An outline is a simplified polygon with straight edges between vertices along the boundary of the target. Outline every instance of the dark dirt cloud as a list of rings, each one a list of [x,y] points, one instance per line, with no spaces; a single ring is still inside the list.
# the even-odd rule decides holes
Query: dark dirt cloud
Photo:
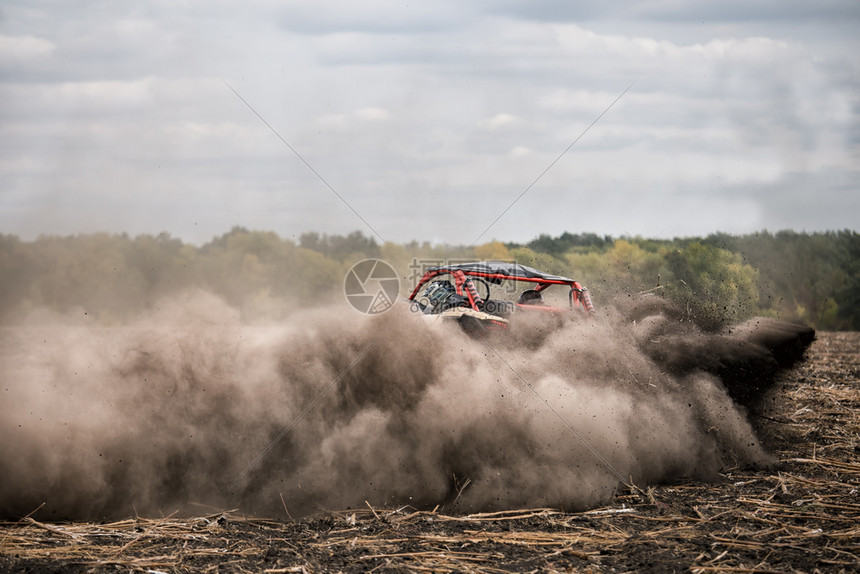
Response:
[[[683,477],[712,478],[723,465],[769,463],[745,417],[718,379],[697,366],[663,360],[644,343],[674,333],[671,316],[651,311],[633,323],[619,315],[607,315],[598,322],[568,322],[557,325],[525,325],[509,339],[475,340],[449,325],[430,325],[401,308],[375,319],[345,312],[341,306],[303,311],[283,325],[249,325],[236,321],[237,312],[212,295],[198,292],[159,306],[159,312],[122,327],[106,328],[47,314],[33,315],[26,324],[2,330],[0,409],[0,515],[23,516],[44,502],[41,516],[76,519],[200,511],[202,505],[268,515],[281,511],[282,499],[295,517],[321,509],[373,504],[447,505],[448,509],[477,510],[546,505],[581,508],[600,503],[621,485],[619,476],[641,485]],[[710,336],[685,329],[695,353],[715,352],[702,341]],[[751,329],[742,334],[749,346]]]

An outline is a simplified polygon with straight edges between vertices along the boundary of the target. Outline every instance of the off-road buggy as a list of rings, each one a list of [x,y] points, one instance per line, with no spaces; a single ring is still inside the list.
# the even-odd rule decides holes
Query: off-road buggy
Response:
[[[511,320],[522,313],[537,313],[562,314],[579,313],[587,317],[593,316],[594,308],[587,290],[578,282],[570,278],[545,273],[521,264],[508,262],[485,261],[436,266],[428,268],[408,298],[413,311],[447,320],[457,320],[467,332],[495,331],[508,329]],[[560,298],[546,300],[547,290],[554,286],[567,287],[566,302],[561,298],[562,305],[558,304]]]

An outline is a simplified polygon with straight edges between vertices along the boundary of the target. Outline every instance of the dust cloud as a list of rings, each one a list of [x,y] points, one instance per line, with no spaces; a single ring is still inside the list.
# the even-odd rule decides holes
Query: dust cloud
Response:
[[[256,515],[296,517],[321,510],[373,505],[443,506],[451,512],[546,506],[580,509],[601,503],[630,480],[639,486],[688,477],[710,480],[725,466],[770,464],[771,459],[758,442],[742,408],[729,395],[756,378],[735,376],[775,362],[769,350],[756,342],[784,328],[777,324],[739,326],[735,332],[708,334],[682,322],[665,309],[609,311],[597,321],[523,324],[507,337],[470,338],[455,325],[431,324],[401,304],[382,316],[365,317],[340,304],[295,312],[284,324],[246,324],[237,311],[213,295],[198,290],[159,304],[156,311],[120,327],[100,327],[80,317],[33,314],[21,325],[0,329],[0,516],[22,517],[44,503],[37,518],[84,520],[140,515],[192,514],[229,508]]]

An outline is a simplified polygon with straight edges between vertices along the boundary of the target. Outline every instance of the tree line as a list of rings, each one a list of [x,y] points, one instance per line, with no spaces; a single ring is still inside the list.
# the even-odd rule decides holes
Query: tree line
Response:
[[[576,235],[566,233],[556,238],[540,236],[525,247],[544,257],[547,265],[557,264],[578,275],[593,292],[602,291],[607,295],[652,292],[666,296],[685,308],[702,323],[716,326],[758,315],[777,317],[810,325],[820,330],[860,330],[860,235],[854,231],[845,230],[812,234],[787,231],[734,235],[720,233],[701,238],[677,238],[670,240],[598,237],[592,234]],[[521,246],[509,245],[515,253]]]
[[[367,258],[382,258],[400,272],[404,295],[408,293],[424,266],[434,262],[494,259],[515,261],[553,273],[571,276],[589,288],[596,303],[646,292],[672,300],[699,323],[716,327],[757,315],[772,316],[808,324],[822,330],[860,330],[860,235],[849,230],[812,234],[787,231],[741,235],[715,234],[705,237],[664,240],[565,233],[557,237],[542,235],[527,244],[492,242],[472,247],[413,242],[382,245],[358,231],[346,235],[302,234],[296,242],[269,231],[258,231],[237,227],[199,247],[165,234],[135,236],[99,233],[63,237],[43,236],[28,242],[0,233],[0,322],[9,323],[44,309],[68,315],[81,314],[102,324],[117,324],[149,310],[163,298],[197,288],[217,294],[250,319],[282,319],[301,306],[342,299],[345,273],[355,262]]]

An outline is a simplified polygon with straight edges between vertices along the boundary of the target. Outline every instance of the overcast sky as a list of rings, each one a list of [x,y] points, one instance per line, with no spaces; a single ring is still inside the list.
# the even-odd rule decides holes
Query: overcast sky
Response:
[[[0,8],[0,231],[30,240],[40,235],[98,232],[168,233],[198,245],[239,225],[297,238],[303,232],[346,233],[356,230],[389,241],[429,240],[459,245],[497,240],[525,242],[542,233],[587,232],[665,237],[787,229],[810,231],[860,229],[860,8],[857,0],[582,2],[546,0],[395,2],[314,1],[58,2],[5,0]]]

